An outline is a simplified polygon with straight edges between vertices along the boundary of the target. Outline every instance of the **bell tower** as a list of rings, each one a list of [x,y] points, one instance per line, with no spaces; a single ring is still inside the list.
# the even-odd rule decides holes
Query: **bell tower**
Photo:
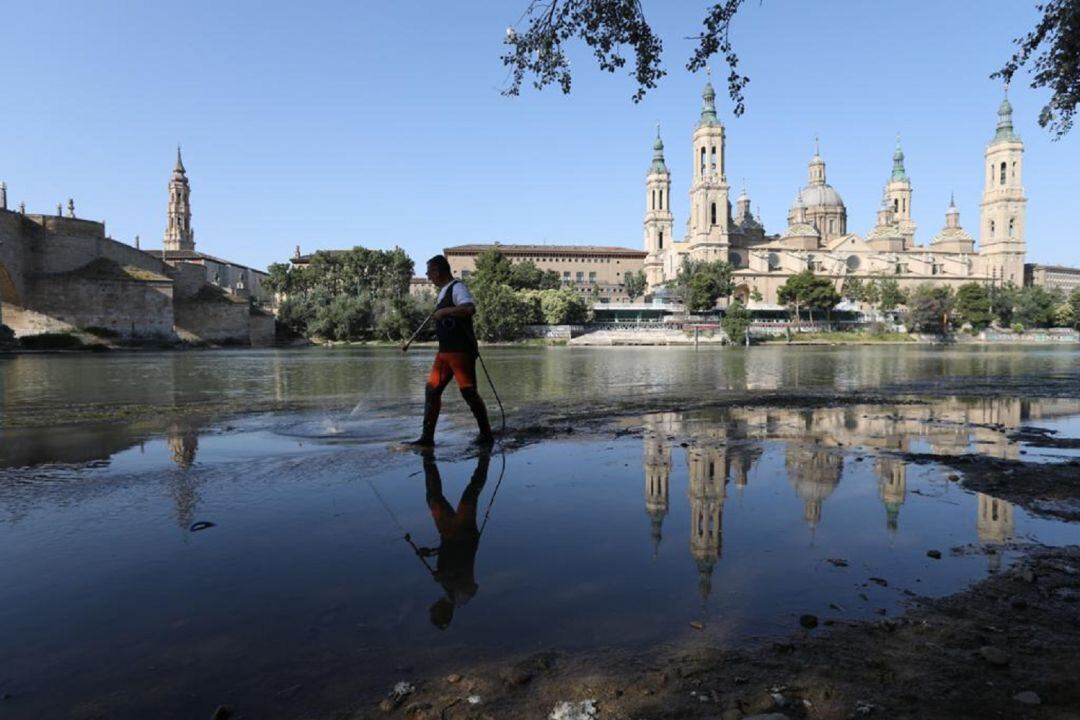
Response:
[[[898,133],[896,146],[893,156],[893,169],[885,193],[887,202],[891,207],[893,220],[904,240],[904,250],[913,248],[916,226],[911,217],[912,186],[904,166],[904,155],[900,143],[900,138]]]
[[[649,168],[646,184],[646,210],[644,224],[646,258],[644,265],[648,286],[652,288],[664,282],[664,269],[663,255],[670,247],[672,242],[673,218],[670,207],[671,176],[664,159],[664,147],[658,123],[652,163]]]
[[[703,104],[700,119],[693,135],[693,177],[690,194],[690,208],[689,231],[690,255],[692,259],[710,261],[727,259],[729,219],[729,187],[726,180],[724,153],[725,129],[716,117],[715,94],[711,81],[707,81],[703,94]]]
[[[194,236],[191,224],[190,189],[179,146],[178,145],[176,162],[169,185],[169,197],[167,215],[167,225],[164,237],[163,247],[166,252],[191,251],[195,249]]]
[[[1026,252],[1025,226],[1026,202],[1022,182],[1022,165],[1023,143],[1013,129],[1011,105],[1008,100],[1007,94],[999,107],[996,133],[986,149],[984,162],[986,174],[981,210],[979,237],[979,255],[983,258],[985,273],[995,285],[1013,284],[1019,287],[1023,284],[1024,259]]]

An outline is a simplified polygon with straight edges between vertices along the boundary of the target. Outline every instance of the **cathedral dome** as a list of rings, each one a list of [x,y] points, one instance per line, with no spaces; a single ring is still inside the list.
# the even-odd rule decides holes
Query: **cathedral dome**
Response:
[[[816,184],[807,186],[801,190],[798,198],[806,208],[823,207],[832,207],[845,208],[844,204],[838,193],[831,185],[825,184]]]
[[[781,239],[794,238],[819,238],[820,234],[813,226],[805,223],[794,223],[788,227],[781,237]]]

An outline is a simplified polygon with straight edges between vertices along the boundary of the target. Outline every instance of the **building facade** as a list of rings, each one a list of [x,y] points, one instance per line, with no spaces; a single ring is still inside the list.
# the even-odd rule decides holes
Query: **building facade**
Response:
[[[559,274],[563,287],[573,288],[583,295],[595,296],[595,302],[629,304],[624,285],[626,273],[643,271],[647,252],[622,247],[562,245],[521,245],[496,243],[492,244],[471,244],[448,247],[443,250],[454,273],[465,280],[475,269],[477,256],[484,251],[497,248],[513,263],[533,262],[541,271],[553,271]]]
[[[904,166],[904,154],[898,141],[874,226],[862,235],[849,231],[847,211],[839,192],[827,182],[826,163],[817,147],[809,163],[807,184],[799,190],[788,213],[786,230],[770,235],[752,212],[750,197],[744,188],[731,209],[725,159],[725,129],[716,116],[714,88],[706,83],[700,117],[692,136],[693,167],[690,188],[690,213],[682,239],[674,238],[674,218],[670,209],[671,176],[664,159],[664,145],[658,133],[646,179],[646,210],[644,218],[645,271],[652,291],[674,280],[685,260],[727,260],[733,265],[737,296],[751,305],[776,305],[777,292],[790,276],[808,269],[832,280],[841,294],[852,279],[894,278],[904,289],[929,281],[957,286],[971,282],[1021,285],[1024,281],[1026,199],[1022,183],[1023,144],[1013,129],[1011,105],[1006,97],[999,106],[996,132],[984,152],[985,175],[976,249],[975,238],[961,226],[958,207],[950,200],[942,229],[925,245],[917,244],[912,212],[913,186]]]
[[[1031,264],[1026,264],[1024,268],[1025,276],[1025,286],[1041,286],[1051,290],[1058,290],[1067,296],[1080,289],[1080,268],[1053,265]]]

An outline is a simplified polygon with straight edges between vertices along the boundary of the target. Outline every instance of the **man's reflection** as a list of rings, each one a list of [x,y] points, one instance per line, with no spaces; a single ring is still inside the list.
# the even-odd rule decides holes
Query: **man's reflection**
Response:
[[[446,593],[430,607],[431,623],[442,630],[450,625],[456,608],[465,604],[476,594],[478,587],[474,577],[475,557],[479,546],[480,532],[477,521],[477,502],[486,482],[491,455],[483,452],[477,457],[477,466],[455,510],[443,494],[442,482],[433,452],[426,452],[423,456],[427,503],[440,538],[438,548],[420,547],[416,552],[423,558],[437,556],[435,569],[430,572]]]

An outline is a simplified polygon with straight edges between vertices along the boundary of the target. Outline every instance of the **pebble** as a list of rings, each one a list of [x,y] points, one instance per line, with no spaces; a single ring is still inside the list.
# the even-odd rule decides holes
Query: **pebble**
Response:
[[[888,582],[884,579],[879,577],[870,577],[868,581],[878,584],[879,586],[886,587],[888,586]]]
[[[801,626],[808,629],[812,629],[817,627],[819,622],[817,616],[810,614],[804,614],[799,617],[799,622]]]
[[[959,480],[960,479],[958,475],[954,474],[950,474],[949,476],[948,474],[948,480],[955,482]]]
[[[1009,664],[1010,660],[1009,654],[1003,650],[999,648],[991,646],[982,646],[979,651],[980,656],[988,663],[995,666],[1004,666]]]
[[[691,621],[689,624],[691,628],[699,631],[704,629],[704,624],[699,621]]]
[[[927,550],[927,556],[933,559],[941,559],[942,555],[940,551],[935,549]]]
[[[1023,704],[1032,705],[1041,705],[1041,699],[1038,694],[1032,691],[1023,691],[1013,696],[1014,700]]]

